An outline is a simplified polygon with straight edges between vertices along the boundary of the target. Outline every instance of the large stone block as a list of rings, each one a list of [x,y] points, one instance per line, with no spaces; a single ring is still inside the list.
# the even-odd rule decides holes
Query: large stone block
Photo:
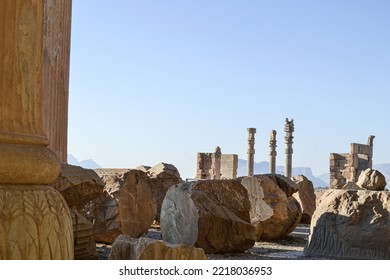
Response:
[[[247,190],[237,180],[207,180],[180,184],[169,189],[162,204],[160,220],[163,240],[175,244],[187,244],[202,248],[208,253],[218,253],[241,252],[252,247],[256,239],[255,232],[255,228],[250,222],[250,204]]]
[[[94,226],[94,235],[95,241],[99,242],[112,243],[119,234],[126,234],[131,236],[137,238],[146,233],[153,222],[156,215],[156,194],[154,186],[146,173],[138,170],[120,169],[96,169],[96,171],[105,183],[104,194],[103,198],[92,201],[84,209],[84,213],[89,220],[93,222]]]
[[[292,232],[299,223],[301,219],[302,211],[300,206],[297,200],[291,196],[286,195],[292,193],[297,187],[295,183],[285,176],[271,174],[273,175],[258,175],[254,176],[258,179],[260,185],[263,189],[264,195],[264,200],[273,210],[273,215],[265,221],[262,221],[263,233],[260,238],[263,240],[273,240],[278,239]]]
[[[65,199],[69,207],[76,207],[78,211],[81,211],[87,203],[91,201],[100,197],[103,197],[104,183],[94,170],[87,169],[77,166],[66,164],[62,164],[61,168],[61,172],[58,178],[51,185],[61,193]]]
[[[299,203],[302,209],[302,212],[301,223],[310,223],[311,219],[312,216],[316,208],[316,196],[314,192],[314,188],[312,182],[304,176],[300,175],[298,176],[293,177],[293,181],[297,184],[298,188],[297,192],[293,194],[293,196]]]
[[[267,204],[264,200],[264,193],[263,189],[260,185],[259,181],[256,177],[250,176],[249,177],[239,178],[239,180],[243,186],[247,189],[250,203],[251,207],[250,212],[250,218],[251,224],[255,226],[256,230],[256,241],[260,241],[262,235],[264,231],[262,222],[270,218],[274,213],[273,208]]]
[[[385,188],[387,184],[385,177],[382,173],[376,170],[369,168],[368,168],[360,174],[358,181],[356,184],[361,187],[368,190],[377,191],[383,191]]]
[[[159,240],[142,237],[138,239],[125,235],[119,235],[112,245],[111,251],[109,257],[112,260],[206,260],[207,258],[203,249],[194,247],[190,245],[178,244],[172,244]]]
[[[148,174],[150,177],[152,183],[155,187],[156,191],[157,203],[156,220],[159,221],[160,219],[161,206],[167,191],[172,186],[178,184],[182,182],[179,172],[175,166],[171,164],[163,163],[159,163],[148,170]]]
[[[390,192],[386,191],[352,190],[328,190],[322,197],[320,203],[313,216],[311,226],[309,239],[304,251],[305,255],[332,258],[357,259],[390,259]]]

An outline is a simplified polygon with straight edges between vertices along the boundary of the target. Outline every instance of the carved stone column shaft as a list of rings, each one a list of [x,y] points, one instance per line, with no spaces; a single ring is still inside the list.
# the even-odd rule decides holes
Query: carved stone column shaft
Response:
[[[44,9],[45,1],[35,0],[1,0],[0,5],[0,159],[0,259],[73,259],[73,247],[72,224],[68,208],[62,196],[52,188],[47,185],[56,179],[60,171],[60,163],[57,156],[46,147],[49,143],[42,130],[42,62]]]
[[[293,118],[290,122],[286,117],[285,127],[284,130],[286,134],[285,137],[285,176],[291,179],[292,175],[292,161],[293,147],[292,149],[293,139],[294,125]]]
[[[276,172],[276,158],[277,154],[276,147],[277,147],[276,142],[277,144],[276,136],[277,132],[275,130],[271,130],[270,135],[270,163],[269,170],[270,174],[275,174]]]
[[[248,153],[247,166],[247,170],[248,176],[253,176],[254,172],[254,160],[255,148],[254,150],[255,138],[256,128],[248,128],[248,148],[247,155]]]

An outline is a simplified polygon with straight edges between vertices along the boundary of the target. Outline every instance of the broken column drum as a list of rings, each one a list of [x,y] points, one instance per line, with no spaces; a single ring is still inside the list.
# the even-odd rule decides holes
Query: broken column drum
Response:
[[[256,128],[248,128],[248,149],[247,153],[248,155],[247,166],[247,170],[248,176],[253,176],[254,172],[254,160],[255,148],[254,150],[255,138]]]
[[[292,146],[293,142],[294,123],[292,118],[290,122],[287,117],[286,120],[284,130],[286,134],[285,135],[285,175],[286,177],[291,178],[292,174],[292,158],[293,150]]]
[[[60,173],[60,162],[57,156],[46,147],[49,143],[43,132],[42,125],[42,72],[43,28],[45,1],[25,1],[3,0],[0,4],[0,36],[2,40],[0,47],[0,54],[2,58],[0,65],[0,145],[0,259],[73,259],[73,243],[72,222],[69,210],[64,199],[56,190],[49,186]]]

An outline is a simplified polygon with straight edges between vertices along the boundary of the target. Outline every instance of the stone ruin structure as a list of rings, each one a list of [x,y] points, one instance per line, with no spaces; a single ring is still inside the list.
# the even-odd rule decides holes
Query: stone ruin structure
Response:
[[[3,58],[0,68],[0,135],[0,208],[1,223],[0,230],[0,259],[73,259],[74,253],[72,222],[69,209],[63,197],[50,185],[58,176],[60,172],[60,161],[56,154],[47,148],[49,141],[44,132],[42,122],[42,104],[46,97],[42,94],[43,90],[43,69],[47,61],[43,60],[46,51],[53,50],[51,43],[45,44],[48,25],[63,16],[64,20],[61,24],[66,25],[71,10],[59,9],[60,13],[52,14],[48,11],[49,7],[62,4],[62,2],[53,0],[41,1],[25,1],[3,0],[0,4],[0,36],[2,40],[0,47],[0,53]],[[71,1],[65,2],[70,5]]]
[[[292,146],[293,142],[294,122],[292,118],[290,122],[286,117],[284,130],[286,134],[285,137],[285,176],[289,178],[293,177],[292,176],[292,157],[293,151]]]
[[[254,174],[254,160],[255,148],[254,150],[255,138],[256,128],[248,128],[248,148],[247,152],[248,156],[247,163],[247,172],[248,176],[253,176]]]
[[[372,168],[373,146],[373,141],[375,137],[371,135],[368,137],[368,141],[366,145],[364,144],[350,143],[350,153],[330,153],[330,188],[334,189],[338,189],[342,188],[345,184],[349,182],[356,183],[362,171],[366,170],[368,168]]]
[[[220,147],[216,147],[215,153],[197,153],[197,170],[196,179],[233,179],[237,177],[238,157],[236,154],[222,154]]]
[[[277,147],[276,142],[277,144],[276,136],[277,132],[275,130],[271,130],[270,135],[270,142],[269,147],[270,145],[270,155],[269,153],[270,159],[270,166],[269,164],[270,171],[269,169],[270,174],[275,174],[276,172],[276,158],[277,154],[276,147]]]

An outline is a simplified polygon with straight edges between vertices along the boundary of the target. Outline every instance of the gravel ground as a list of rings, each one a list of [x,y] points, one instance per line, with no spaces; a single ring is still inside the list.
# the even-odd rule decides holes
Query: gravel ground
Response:
[[[281,239],[270,242],[256,242],[254,246],[243,253],[227,254],[209,254],[207,255],[210,260],[255,260],[259,259],[276,260],[319,259],[317,258],[308,257],[303,255],[303,250],[309,235],[309,225],[301,224],[290,234]],[[97,251],[100,259],[107,259],[110,252],[111,245],[97,244]],[[159,229],[153,228],[149,230],[147,237],[155,239],[161,239],[161,234]]]

